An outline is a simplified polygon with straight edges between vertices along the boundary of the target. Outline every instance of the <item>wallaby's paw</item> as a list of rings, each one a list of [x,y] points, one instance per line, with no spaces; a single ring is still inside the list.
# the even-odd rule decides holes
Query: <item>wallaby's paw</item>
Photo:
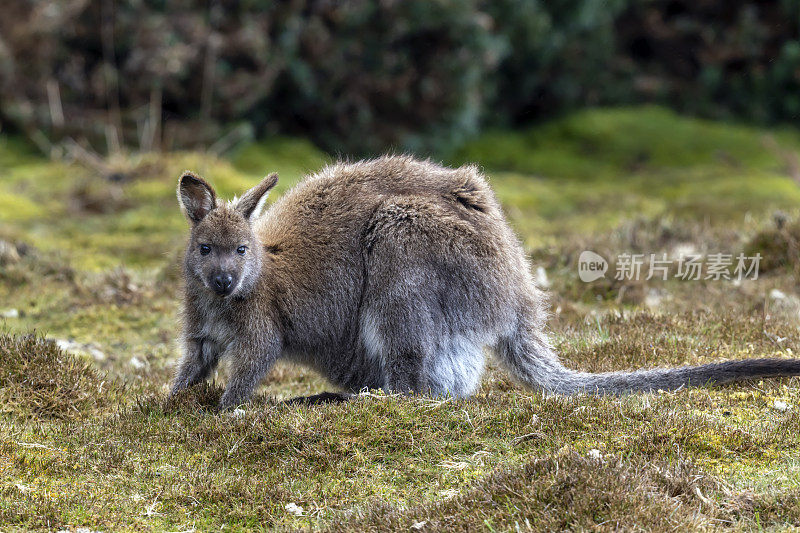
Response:
[[[227,393],[223,394],[217,406],[217,412],[224,413],[232,411],[240,405],[245,402],[231,395]]]
[[[174,411],[190,411],[207,410],[212,409],[218,405],[224,389],[213,383],[202,383],[188,387],[178,389],[174,389],[170,392],[165,401],[165,410]]]

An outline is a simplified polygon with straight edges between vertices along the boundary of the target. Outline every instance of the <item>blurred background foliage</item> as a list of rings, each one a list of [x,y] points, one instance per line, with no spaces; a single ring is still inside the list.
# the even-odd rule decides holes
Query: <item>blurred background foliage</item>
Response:
[[[67,138],[102,153],[129,145],[142,149],[211,148],[220,152],[242,139],[275,134],[303,135],[328,152],[365,155],[391,149],[427,154],[448,154],[487,127],[519,126],[580,107],[650,102],[667,105],[681,112],[714,118],[733,118],[761,123],[800,123],[800,2],[793,0],[459,0],[308,1],[226,0],[198,2],[186,0],[4,0],[0,22],[0,121],[4,130],[24,133],[47,152]]]

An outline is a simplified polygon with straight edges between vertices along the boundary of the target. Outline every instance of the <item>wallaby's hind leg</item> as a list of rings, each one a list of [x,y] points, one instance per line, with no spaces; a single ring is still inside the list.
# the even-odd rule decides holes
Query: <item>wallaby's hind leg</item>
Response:
[[[186,343],[186,351],[179,364],[171,394],[174,394],[181,390],[204,381],[216,367],[219,361],[221,350],[217,343],[207,339],[189,339]]]
[[[384,387],[387,391],[403,393],[422,392],[424,381],[423,374],[424,362],[429,356],[433,347],[432,321],[424,306],[418,305],[406,295],[404,299],[392,299],[388,293],[381,303],[368,309],[362,319],[362,336],[368,356],[383,367],[384,373]]]
[[[478,388],[484,371],[485,359],[482,345],[463,335],[455,335],[440,339],[436,352],[426,361],[424,374],[426,379],[424,389],[427,394],[439,397],[450,396],[462,398],[471,396]]]
[[[484,369],[484,356],[481,344],[466,335],[449,333],[443,316],[430,292],[419,286],[412,287],[407,277],[402,284],[405,290],[394,289],[381,296],[380,305],[370,307],[362,317],[362,336],[368,356],[384,368],[384,388],[393,392],[415,392],[438,396],[468,397],[477,389]]]
[[[411,391],[439,396],[470,396],[478,385],[484,369],[480,329],[492,329],[481,318],[483,287],[474,288],[481,274],[466,250],[476,250],[488,255],[492,251],[479,245],[478,230],[463,219],[464,212],[445,203],[441,205],[414,197],[401,197],[387,201],[374,215],[365,237],[367,245],[367,286],[364,299],[366,304],[361,319],[361,331],[368,359],[376,360],[384,369],[386,388],[398,392]]]

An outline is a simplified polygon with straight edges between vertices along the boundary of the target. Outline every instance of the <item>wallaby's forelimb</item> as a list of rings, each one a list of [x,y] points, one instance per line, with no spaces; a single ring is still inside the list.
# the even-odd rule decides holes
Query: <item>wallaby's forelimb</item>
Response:
[[[235,342],[231,349],[232,364],[231,369],[231,375],[220,402],[220,409],[225,410],[235,407],[247,401],[256,387],[272,367],[280,354],[280,347],[277,342],[269,342],[271,339],[268,335],[266,338],[259,337],[245,338]]]
[[[205,380],[216,367],[218,363],[221,352],[220,347],[214,342],[207,339],[192,338],[185,341],[185,354],[179,364],[171,393],[173,395],[179,391],[201,382]]]

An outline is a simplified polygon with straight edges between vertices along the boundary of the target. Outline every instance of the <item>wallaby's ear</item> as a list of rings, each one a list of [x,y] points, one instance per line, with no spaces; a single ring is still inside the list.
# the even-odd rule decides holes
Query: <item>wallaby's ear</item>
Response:
[[[210,211],[216,207],[216,197],[214,189],[203,179],[194,173],[186,170],[181,176],[178,183],[177,194],[178,200],[182,210],[192,224],[196,224],[202,220]]]
[[[258,216],[268,195],[268,191],[274,187],[278,180],[278,173],[272,173],[266,177],[257,185],[249,190],[237,201],[235,209],[241,213],[246,219],[250,219],[253,215]]]

